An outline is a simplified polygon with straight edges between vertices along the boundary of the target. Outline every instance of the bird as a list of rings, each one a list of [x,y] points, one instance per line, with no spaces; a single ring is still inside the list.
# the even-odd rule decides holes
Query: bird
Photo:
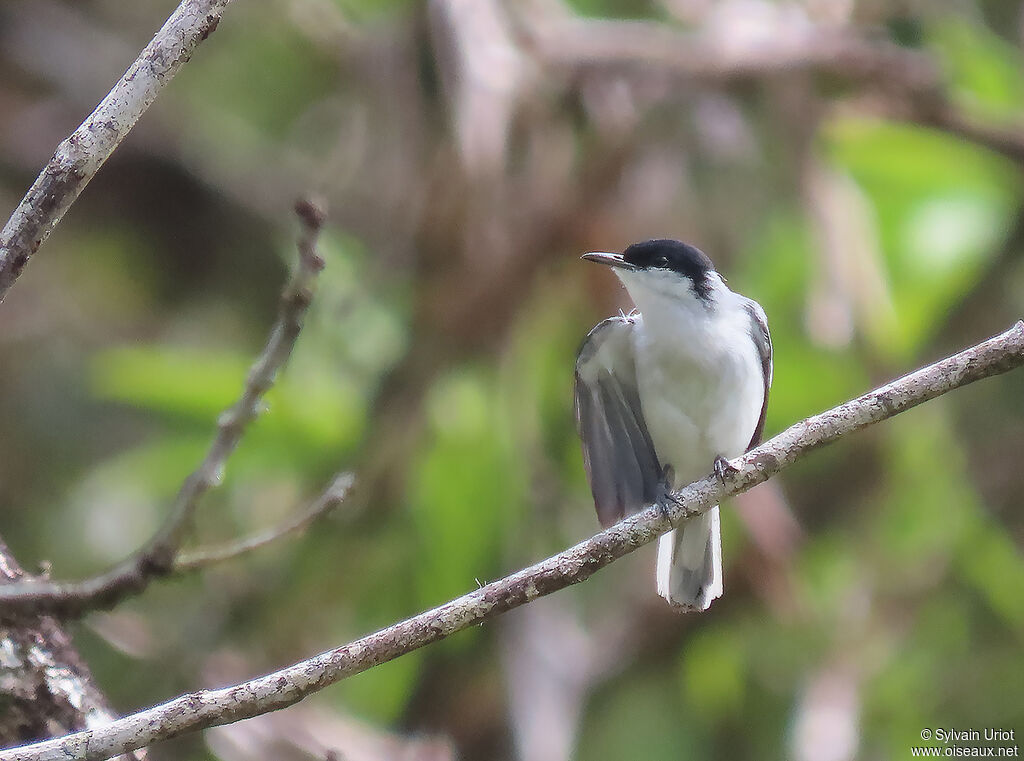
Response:
[[[577,355],[574,389],[576,425],[582,444],[584,465],[600,523],[605,527],[650,505],[663,503],[670,493],[714,471],[722,478],[734,467],[728,462],[761,442],[773,372],[773,349],[765,312],[757,302],[731,290],[706,254],[695,246],[672,239],[654,239],[631,244],[621,253],[589,252],[582,259],[611,267],[632,299],[635,309],[603,320],[588,333]],[[656,576],[658,593],[672,606],[685,611],[704,611],[723,593],[720,513],[717,505],[660,537]]]

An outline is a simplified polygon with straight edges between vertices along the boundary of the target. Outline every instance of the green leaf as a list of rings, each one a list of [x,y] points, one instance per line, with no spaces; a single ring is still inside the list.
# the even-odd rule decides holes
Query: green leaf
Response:
[[[196,431],[207,430],[212,438],[219,415],[236,402],[242,392],[252,359],[229,351],[165,346],[140,346],[109,349],[95,354],[90,366],[90,384],[96,398],[120,402],[158,413],[167,419]],[[250,452],[266,447],[272,459],[287,460],[299,465],[304,458],[341,452],[355,444],[362,432],[365,412],[361,394],[347,378],[331,375],[324,366],[317,372],[310,366],[306,373],[280,374],[279,381],[264,397],[265,412],[252,425],[243,442],[243,447]]]
[[[885,339],[885,352],[908,358],[928,339],[945,314],[982,276],[1021,196],[1020,173],[1005,159],[943,133],[912,125],[892,124],[857,118],[835,120],[825,132],[825,145],[834,163],[861,186],[874,207],[896,316]]]
[[[214,422],[218,414],[229,406],[241,393],[251,360],[232,351],[155,346],[134,346],[109,349],[97,353],[90,361],[90,388],[97,398],[127,403],[176,416]]]
[[[1024,79],[1020,76],[1024,67],[1024,58],[1019,49],[983,26],[963,18],[941,15],[931,24],[927,34],[929,48],[939,53],[945,63],[946,75],[956,96],[976,108],[981,107],[992,117],[1005,117],[1017,115],[1024,106]]]

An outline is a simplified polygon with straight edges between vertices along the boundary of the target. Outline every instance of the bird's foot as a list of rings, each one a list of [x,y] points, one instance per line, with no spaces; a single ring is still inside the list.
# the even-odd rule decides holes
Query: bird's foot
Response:
[[[721,482],[725,485],[727,478],[740,470],[726,458],[719,455],[714,462],[714,471]]]
[[[679,502],[673,493],[674,475],[674,471],[671,465],[665,465],[662,470],[660,489],[660,494],[656,502],[659,513],[666,519],[670,518],[668,507],[670,504],[678,506]]]

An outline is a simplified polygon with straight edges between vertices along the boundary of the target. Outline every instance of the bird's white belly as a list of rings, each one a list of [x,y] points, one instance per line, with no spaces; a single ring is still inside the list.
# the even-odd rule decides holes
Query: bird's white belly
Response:
[[[743,453],[750,441],[759,419],[764,390],[762,370],[753,345],[747,336],[719,337],[696,346],[689,340],[685,348],[673,347],[661,337],[654,340],[648,335],[637,340],[638,381],[643,412],[656,452],[663,465],[671,465],[675,474],[674,488],[678,488],[710,473],[716,457],[733,458]]]

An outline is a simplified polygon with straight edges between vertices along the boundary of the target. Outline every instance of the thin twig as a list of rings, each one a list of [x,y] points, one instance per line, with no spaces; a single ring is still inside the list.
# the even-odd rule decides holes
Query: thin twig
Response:
[[[302,532],[318,519],[328,514],[344,501],[354,481],[351,474],[345,473],[336,477],[322,494],[303,510],[287,518],[277,526],[237,540],[195,549],[180,553],[174,560],[173,569],[175,573],[193,571],[218,563],[233,559],[266,546],[294,533]]]
[[[0,302],[16,280],[26,264],[84,188],[165,86],[191,57],[196,47],[215,30],[230,0],[183,0],[135,61],[85,121],[61,143],[0,233]]]
[[[323,261],[316,252],[316,244],[324,219],[323,212],[311,202],[302,201],[295,208],[303,224],[303,232],[298,245],[298,261],[282,295],[279,313],[262,353],[251,368],[240,399],[217,420],[218,430],[202,462],[184,482],[163,525],[144,547],[107,572],[79,582],[58,582],[46,580],[27,580],[0,587],[0,612],[49,612],[66,617],[80,614],[85,611],[110,607],[128,595],[141,591],[156,577],[168,574],[173,570],[175,558],[189,529],[200,498],[221,481],[226,461],[241,439],[248,424],[259,415],[263,395],[272,385],[278,371],[290,356],[312,297],[316,277],[323,267]]]
[[[956,388],[1024,365],[1024,320],[998,336],[910,374],[854,400],[800,422],[733,462],[737,469],[723,482],[713,475],[683,488],[662,508],[652,507],[554,556],[447,603],[355,641],[258,678],[229,687],[186,694],[101,727],[0,753],[0,761],[63,761],[68,758],[95,761],[190,732],[237,721],[286,707],[329,685],[585,579],[618,558],[650,542],[674,526],[731,496],[761,483],[819,447],[895,415]]]

